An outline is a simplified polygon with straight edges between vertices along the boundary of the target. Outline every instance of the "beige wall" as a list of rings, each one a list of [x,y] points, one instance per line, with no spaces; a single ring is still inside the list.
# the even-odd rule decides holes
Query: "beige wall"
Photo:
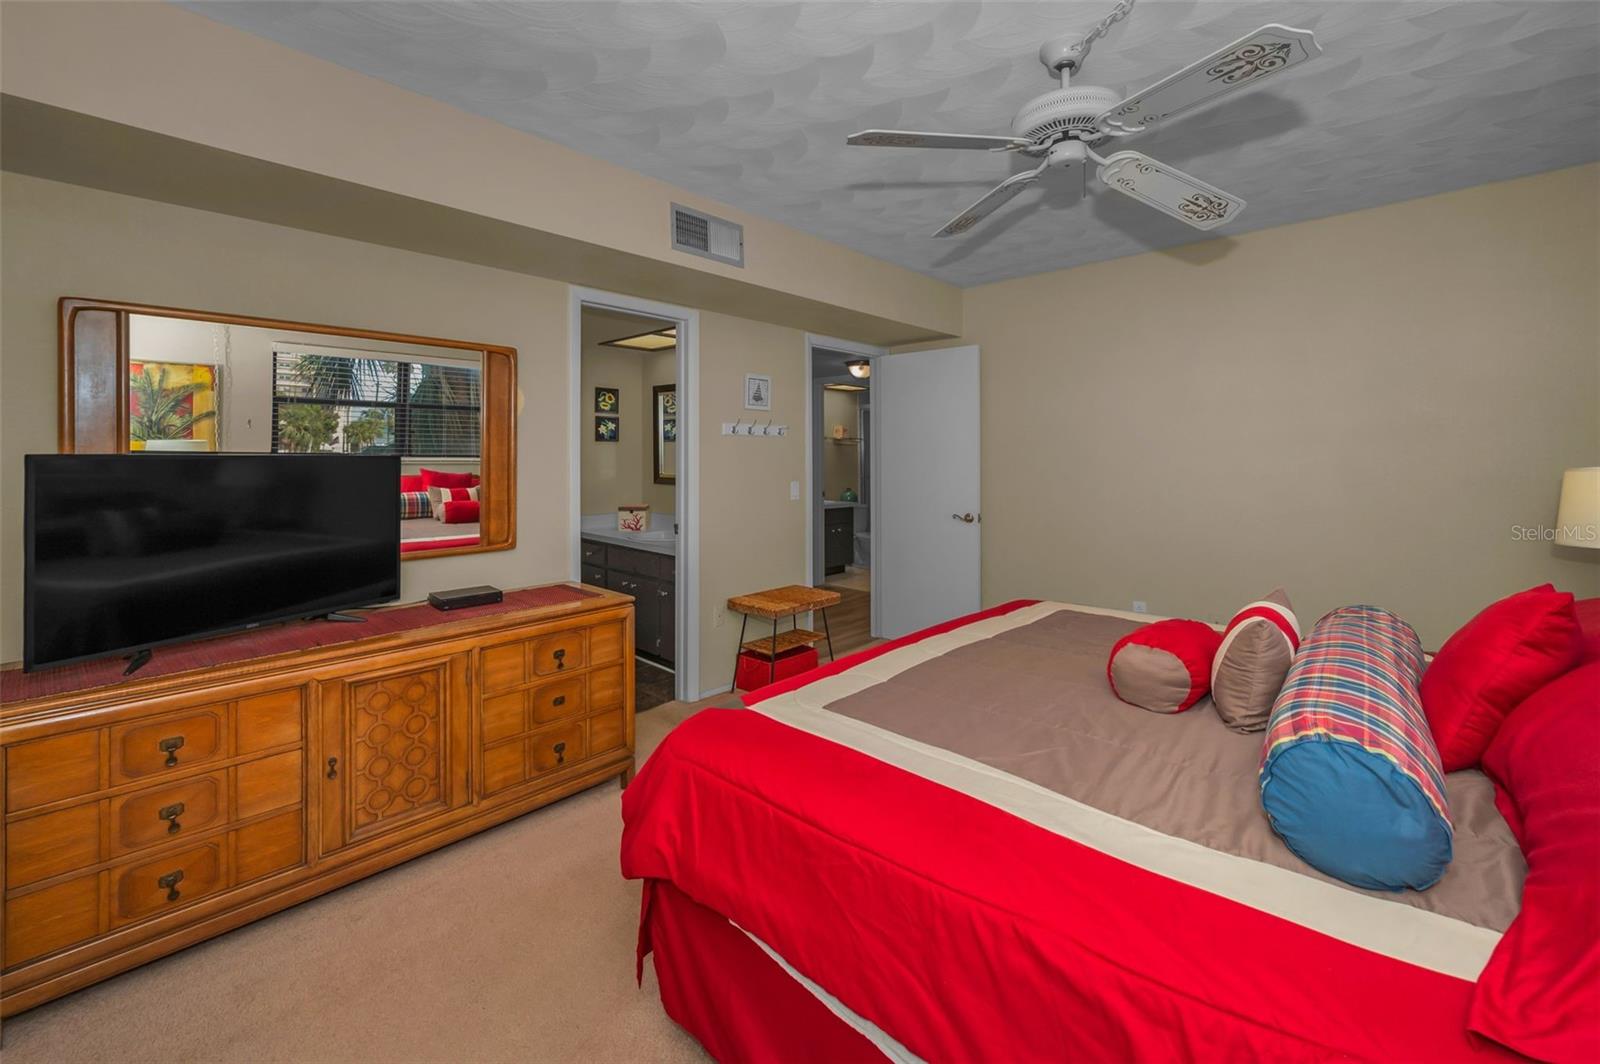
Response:
[[[805,478],[804,390],[806,386],[803,331],[704,312],[700,317],[700,405],[698,411],[701,531],[701,687],[726,686],[732,679],[740,619],[725,608],[727,598],[769,587],[805,582],[805,502],[790,499],[790,485]],[[721,423],[752,415],[744,409],[743,378],[748,372],[772,377],[772,409],[760,416],[791,427],[784,437],[722,437]]]
[[[642,464],[643,495],[655,513],[675,513],[675,484],[657,484],[654,479],[654,388],[659,385],[676,383],[678,367],[676,349],[645,354],[642,394],[645,406],[638,442],[643,451]]]
[[[676,382],[677,354],[675,349],[652,352],[604,346],[602,341],[664,324],[641,319],[634,325],[619,327],[612,318],[585,309],[582,316],[580,395],[584,413],[580,449],[580,483],[583,515],[612,514],[619,505],[650,505],[653,514],[673,515],[675,508],[675,485],[655,483],[653,455],[653,387]],[[616,443],[595,441],[592,424],[595,387],[615,388],[619,391],[621,435]]]
[[[619,505],[653,504],[647,485],[653,479],[650,467],[645,464],[649,406],[644,382],[646,359],[642,352],[600,346],[586,341],[581,357],[580,483],[583,515],[613,514]],[[596,441],[593,430],[594,391],[598,387],[616,388],[619,398],[619,436],[616,442]]]
[[[1600,464],[1599,167],[1592,165],[965,291],[966,338],[982,346],[984,598],[1043,596],[1121,608],[1143,599],[1154,613],[1219,620],[1277,584],[1286,585],[1305,626],[1336,606],[1361,602],[1387,606],[1412,622],[1431,648],[1492,598],[1547,580],[1574,591],[1600,594],[1600,553],[1515,540],[1512,525],[1552,525],[1563,467]]]

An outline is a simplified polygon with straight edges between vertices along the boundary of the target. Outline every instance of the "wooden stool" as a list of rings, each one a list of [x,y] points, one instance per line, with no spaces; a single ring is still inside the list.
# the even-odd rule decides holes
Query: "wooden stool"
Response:
[[[835,659],[825,610],[842,602],[842,596],[835,591],[798,585],[790,585],[730,598],[726,608],[743,614],[739,644],[736,654],[734,682],[736,692],[738,658],[741,653],[747,652],[769,660],[769,682],[775,681],[777,655],[799,646],[811,646],[826,640],[830,662]],[[745,642],[746,627],[751,616],[772,620],[772,635]],[[817,612],[821,614],[824,629],[822,633],[798,628],[797,617],[801,612]],[[778,621],[785,617],[796,618],[791,629],[779,635]]]

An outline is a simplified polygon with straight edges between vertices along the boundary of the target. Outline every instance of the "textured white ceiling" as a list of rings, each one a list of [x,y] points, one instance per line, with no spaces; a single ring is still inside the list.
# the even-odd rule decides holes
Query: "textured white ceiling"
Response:
[[[1186,226],[1092,183],[1085,203],[1077,174],[1053,174],[966,236],[938,241],[927,235],[1028,160],[988,153],[846,147],[845,135],[868,126],[1003,134],[1020,104],[1053,86],[1035,57],[1044,38],[1088,30],[1111,6],[1110,0],[1021,3],[774,3],[270,2],[185,4],[217,20],[960,286],[999,280],[1203,239]],[[1096,46],[1077,82],[1132,91],[1269,21],[1314,29],[1324,56],[1170,127],[1123,142],[1247,199],[1249,208],[1224,234],[1287,223],[1600,159],[1600,3],[1584,0],[1236,3],[1229,0],[1143,1]]]

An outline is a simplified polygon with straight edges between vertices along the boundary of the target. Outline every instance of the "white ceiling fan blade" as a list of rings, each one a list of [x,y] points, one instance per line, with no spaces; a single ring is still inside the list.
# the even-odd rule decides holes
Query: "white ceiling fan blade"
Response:
[[[1245,201],[1183,172],[1134,151],[1123,151],[1104,158],[1097,175],[1109,187],[1161,211],[1198,229],[1211,230],[1237,217],[1246,207]]]
[[[892,130],[866,130],[847,137],[847,144],[858,146],[958,149],[1002,151],[1034,146],[1031,142],[1021,138]]]
[[[1270,24],[1130,96],[1098,118],[1095,125],[1103,129],[1128,133],[1141,131],[1158,122],[1181,115],[1231,91],[1254,85],[1281,71],[1322,54],[1311,31]]]
[[[948,237],[964,233],[1037,181],[1048,166],[1047,162],[1033,170],[1015,174],[990,191],[933,234],[934,237]]]

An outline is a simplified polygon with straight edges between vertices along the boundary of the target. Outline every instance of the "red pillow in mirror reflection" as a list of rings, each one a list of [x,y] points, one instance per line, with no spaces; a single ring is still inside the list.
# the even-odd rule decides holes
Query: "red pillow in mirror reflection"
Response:
[[[474,473],[457,473],[445,472],[424,468],[419,471],[425,487],[456,487],[463,488],[476,486],[478,482],[478,475]]]
[[[442,504],[442,522],[447,524],[479,522],[479,502],[474,500],[467,501],[447,501]]]

